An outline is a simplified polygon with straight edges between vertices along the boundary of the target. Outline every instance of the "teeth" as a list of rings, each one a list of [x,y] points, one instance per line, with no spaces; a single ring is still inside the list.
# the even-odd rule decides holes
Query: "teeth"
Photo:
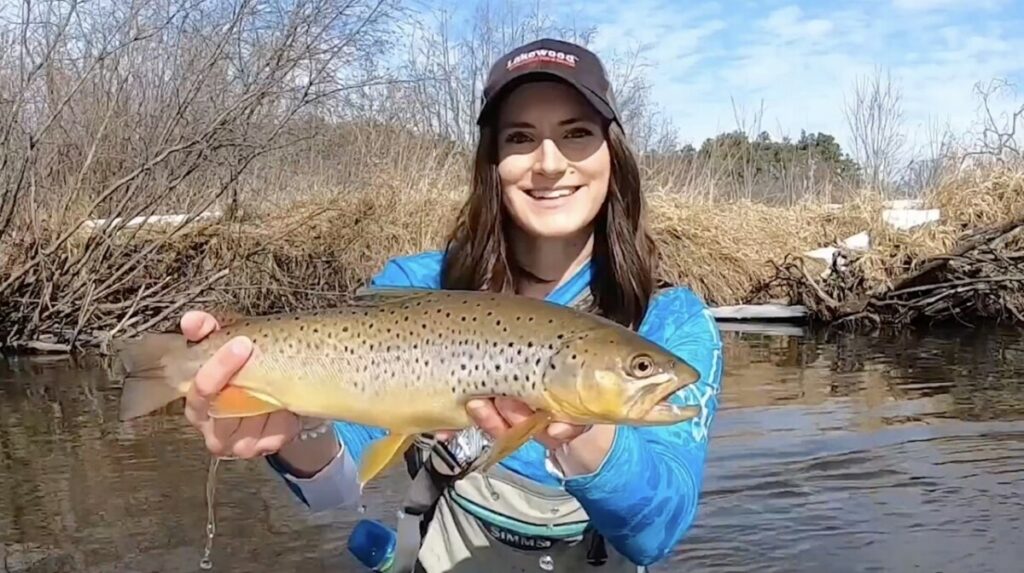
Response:
[[[534,198],[541,199],[555,199],[568,196],[574,193],[576,189],[557,189],[559,190],[543,191],[531,191],[530,193]]]

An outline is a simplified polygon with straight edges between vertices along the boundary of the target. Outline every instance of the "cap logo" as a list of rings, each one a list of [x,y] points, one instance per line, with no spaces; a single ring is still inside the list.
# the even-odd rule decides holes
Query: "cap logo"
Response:
[[[579,57],[576,55],[549,49],[538,49],[522,53],[517,55],[508,61],[506,67],[509,70],[528,64],[544,62],[550,62],[575,67]]]

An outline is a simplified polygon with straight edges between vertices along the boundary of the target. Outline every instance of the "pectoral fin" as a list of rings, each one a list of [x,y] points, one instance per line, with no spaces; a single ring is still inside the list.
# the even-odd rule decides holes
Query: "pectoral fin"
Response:
[[[235,386],[228,385],[222,389],[210,405],[209,414],[210,418],[222,418],[250,416],[269,413],[285,408],[270,397],[258,395],[248,390]]]
[[[359,483],[364,485],[383,471],[401,459],[407,448],[411,445],[415,438],[415,434],[390,434],[371,443],[363,453],[359,470]]]
[[[550,414],[543,411],[538,411],[526,419],[512,427],[503,435],[493,443],[485,457],[476,461],[473,469],[480,471],[488,469],[515,451],[535,435],[544,429],[550,421]]]

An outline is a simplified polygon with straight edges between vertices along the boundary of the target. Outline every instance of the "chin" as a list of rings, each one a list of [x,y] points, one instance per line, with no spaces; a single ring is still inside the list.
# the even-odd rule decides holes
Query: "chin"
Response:
[[[578,235],[583,231],[589,228],[588,222],[580,222],[576,224],[564,222],[551,222],[549,225],[542,222],[530,222],[523,226],[524,230],[530,235],[538,238],[557,239],[561,239],[574,237]]]

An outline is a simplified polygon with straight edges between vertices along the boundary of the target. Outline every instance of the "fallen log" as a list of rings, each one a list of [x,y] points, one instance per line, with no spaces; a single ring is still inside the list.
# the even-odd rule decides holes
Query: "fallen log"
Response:
[[[912,263],[908,270],[887,283],[872,283],[866,275],[861,259],[874,254],[840,250],[835,254],[848,262],[844,265],[833,264],[825,277],[807,269],[805,258],[790,256],[775,265],[775,274],[752,294],[751,301],[785,298],[789,304],[800,304],[807,308],[810,319],[856,328],[868,326],[902,327],[914,324],[954,321],[965,323],[980,320],[1008,321],[1024,325],[1024,216],[995,227],[977,230],[962,237],[948,253],[926,257]]]

